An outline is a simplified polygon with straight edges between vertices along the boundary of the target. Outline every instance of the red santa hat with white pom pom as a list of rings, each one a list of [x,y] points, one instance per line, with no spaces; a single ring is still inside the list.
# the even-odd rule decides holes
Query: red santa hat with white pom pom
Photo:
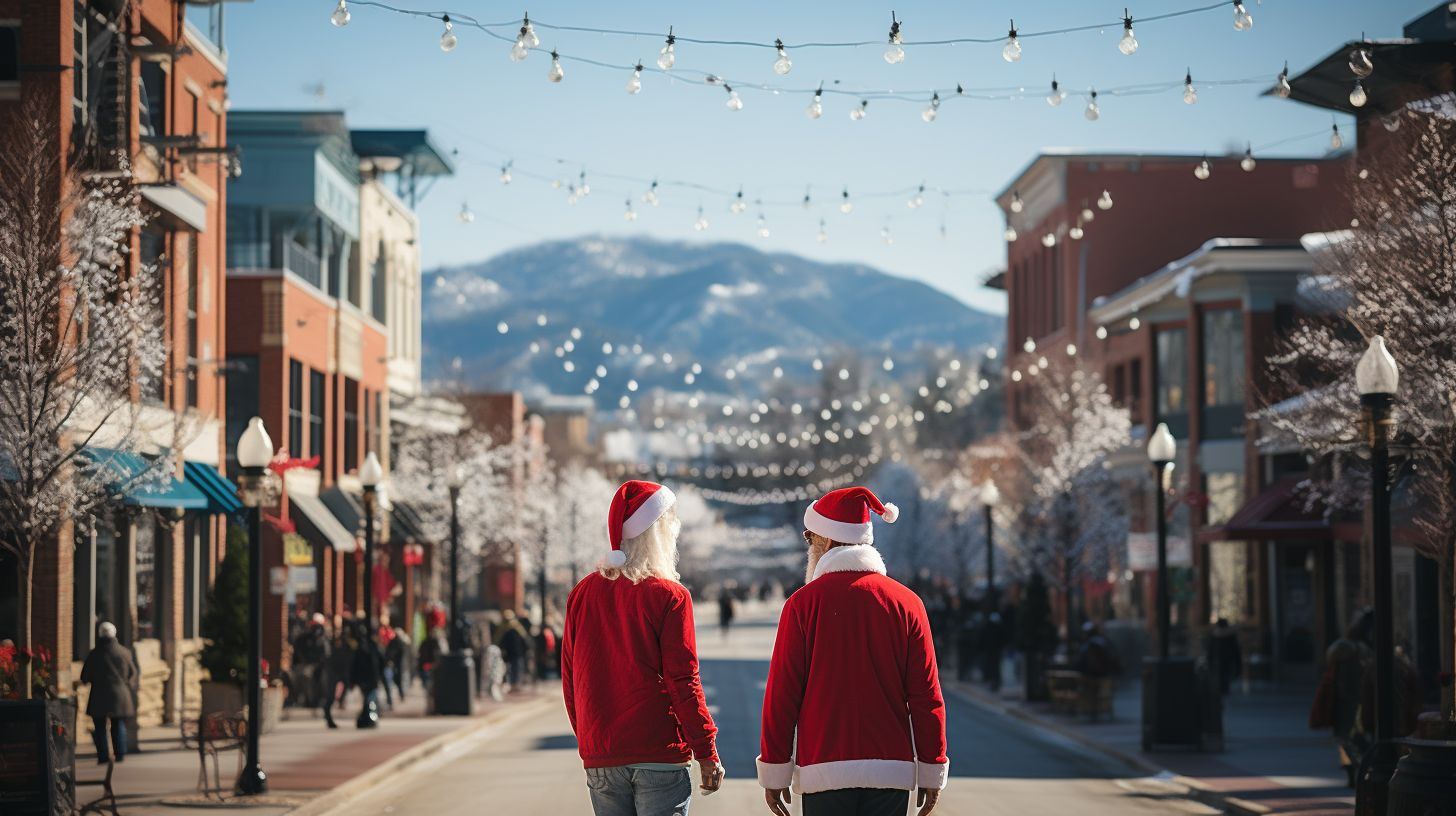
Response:
[[[608,524],[612,550],[602,561],[606,567],[619,569],[626,564],[626,556],[621,550],[621,542],[643,535],[675,502],[675,494],[662,484],[635,480],[624,483],[615,494],[610,507]]]
[[[873,531],[870,512],[880,515],[885,522],[892,523],[898,518],[898,508],[893,504],[881,502],[869,489],[862,487],[851,487],[833,491],[824,495],[806,509],[804,523],[809,531],[842,544],[873,544]]]

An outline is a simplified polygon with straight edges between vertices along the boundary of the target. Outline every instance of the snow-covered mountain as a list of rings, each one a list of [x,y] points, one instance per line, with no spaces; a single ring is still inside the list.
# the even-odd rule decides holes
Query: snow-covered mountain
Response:
[[[757,393],[754,383],[774,376],[774,369],[802,382],[818,379],[812,363],[858,357],[881,370],[885,358],[909,363],[929,347],[971,349],[997,343],[1004,334],[1004,318],[977,311],[922,283],[894,277],[863,265],[822,263],[787,254],[766,254],[740,244],[699,245],[638,239],[586,238],[546,243],[507,253],[477,264],[432,270],[425,275],[423,336],[427,379],[464,379],[470,387],[582,394],[595,378],[599,401],[614,402],[635,381],[640,392],[659,385],[675,390]]]

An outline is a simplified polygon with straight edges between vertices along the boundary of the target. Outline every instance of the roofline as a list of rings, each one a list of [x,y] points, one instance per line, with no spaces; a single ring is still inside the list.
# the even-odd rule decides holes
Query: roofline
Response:
[[[1143,160],[1165,162],[1196,162],[1207,159],[1238,157],[1238,154],[1132,152],[1113,153],[1099,152],[1081,152],[1076,148],[1042,148],[1034,158],[1028,163],[1004,186],[992,195],[992,200],[996,201],[1019,187],[1019,183],[1031,173],[1043,160],[1114,161]],[[1342,160],[1346,157],[1338,153],[1323,153],[1317,156],[1281,156],[1259,157],[1260,162],[1288,162],[1305,163]]]
[[[1176,288],[1178,275],[1186,269],[1197,267],[1201,263],[1223,254],[1235,256],[1245,253],[1259,251],[1286,254],[1292,259],[1299,258],[1302,262],[1289,264],[1290,268],[1303,268],[1313,265],[1301,239],[1258,239],[1225,237],[1210,239],[1190,254],[1172,262],[1134,282],[1092,306],[1087,313],[1089,319],[1101,326],[1119,320],[1144,307],[1160,301]],[[1206,272],[1220,271],[1212,268]]]

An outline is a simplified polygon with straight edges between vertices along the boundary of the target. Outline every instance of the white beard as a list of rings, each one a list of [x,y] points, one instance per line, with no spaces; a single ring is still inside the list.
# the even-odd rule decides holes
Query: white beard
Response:
[[[811,582],[814,578],[815,570],[820,559],[827,551],[828,547],[817,542],[810,545],[808,552],[807,565],[805,576],[805,584]]]

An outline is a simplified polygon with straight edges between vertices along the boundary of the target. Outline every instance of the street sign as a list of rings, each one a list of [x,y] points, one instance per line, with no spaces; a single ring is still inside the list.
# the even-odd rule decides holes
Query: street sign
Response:
[[[1153,571],[1157,569],[1157,538],[1155,533],[1136,532],[1128,534],[1128,568],[1137,571]],[[1166,540],[1167,563],[1168,567],[1193,567],[1192,551],[1189,541],[1186,537],[1169,535]]]
[[[314,553],[313,546],[304,538],[296,533],[285,533],[283,537],[284,555],[284,564],[291,566],[309,566],[314,564]]]

